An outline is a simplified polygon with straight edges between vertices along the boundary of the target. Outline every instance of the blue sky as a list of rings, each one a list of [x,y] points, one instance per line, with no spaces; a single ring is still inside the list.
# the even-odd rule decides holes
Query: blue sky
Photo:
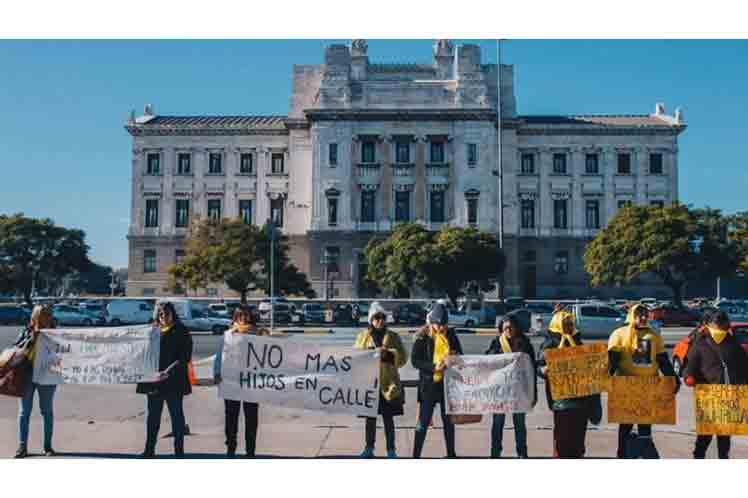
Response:
[[[11,41],[0,41],[0,173],[0,213],[24,212],[28,216],[53,218],[58,224],[85,229],[94,261],[118,267],[127,266],[127,240],[130,199],[130,137],[122,128],[131,108],[140,114],[145,103],[153,103],[157,114],[286,114],[290,95],[292,64],[322,63],[324,46],[337,40]],[[515,90],[520,114],[653,113],[655,102],[665,102],[667,113],[682,105],[688,127],[680,138],[680,197],[683,202],[720,208],[727,212],[747,210],[748,169],[743,148],[748,107],[748,41],[679,41],[675,40],[599,41],[508,40],[502,44],[502,62],[515,64]],[[431,62],[431,40],[369,40],[369,55],[372,62]],[[496,62],[495,42],[482,40],[484,62]]]

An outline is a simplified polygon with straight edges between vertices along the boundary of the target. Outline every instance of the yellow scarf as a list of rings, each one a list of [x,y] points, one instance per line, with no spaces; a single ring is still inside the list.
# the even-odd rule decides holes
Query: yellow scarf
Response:
[[[573,347],[577,345],[573,337],[578,334],[578,332],[575,325],[572,333],[570,334],[565,333],[563,327],[563,323],[566,319],[570,319],[574,324],[575,322],[574,314],[567,311],[559,311],[554,314],[549,325],[549,331],[553,333],[561,335],[561,339],[558,348],[569,347]]]
[[[639,334],[642,333],[651,332],[651,329],[647,326],[639,329],[635,324],[637,310],[644,305],[638,304],[630,308],[626,319],[626,323],[628,326],[623,342],[623,349],[633,354],[639,348]]]
[[[730,334],[730,330],[723,330],[717,327],[707,326],[708,331],[715,343],[719,344]]]
[[[435,332],[432,328],[431,333],[434,340],[434,348],[433,363],[435,367],[437,365],[449,355],[450,349],[446,333]],[[440,382],[443,378],[443,370],[438,372],[434,372],[433,378],[434,382]]]
[[[505,335],[504,333],[500,333],[499,339],[502,351],[505,355],[512,352],[511,346],[509,340]]]
[[[242,333],[246,333],[250,331],[252,327],[252,326],[248,324],[244,324],[234,323],[233,328],[236,332]]]
[[[173,324],[165,327],[163,326],[160,327],[161,335],[165,335],[171,331],[174,327]]]

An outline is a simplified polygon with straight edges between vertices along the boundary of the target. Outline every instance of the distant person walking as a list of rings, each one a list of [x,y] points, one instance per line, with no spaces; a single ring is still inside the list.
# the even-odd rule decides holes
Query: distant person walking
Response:
[[[748,384],[748,356],[731,332],[729,317],[723,310],[706,311],[701,332],[694,336],[688,353],[684,376],[686,384],[692,387],[702,384],[737,385]],[[693,454],[695,459],[704,459],[713,438],[712,434],[698,434],[695,443]],[[728,459],[731,445],[731,436],[717,436],[718,458],[723,459]]]
[[[369,308],[368,319],[369,326],[358,334],[353,348],[360,349],[377,349],[380,354],[380,389],[378,414],[382,416],[385,433],[388,458],[397,458],[394,417],[403,415],[405,398],[398,370],[403,367],[407,361],[407,353],[398,334],[386,328],[386,313],[384,309],[378,302],[373,302]],[[362,458],[374,458],[376,435],[376,417],[365,417],[365,448],[361,454]]]
[[[636,304],[629,309],[625,325],[615,330],[609,339],[608,347],[609,355],[609,374],[625,376],[659,376],[661,371],[664,376],[673,376],[676,382],[675,387],[676,395],[680,387],[680,380],[675,374],[671,361],[665,349],[664,342],[659,332],[650,327],[648,322],[649,310],[646,305]],[[632,430],[634,424],[619,424],[617,458],[641,457],[659,458],[652,436],[652,427],[648,424],[637,424],[637,441],[633,441]],[[641,455],[633,454],[628,448],[640,448]]]
[[[440,411],[444,434],[447,457],[456,458],[455,443],[455,427],[446,413],[443,378],[444,370],[452,364],[453,356],[462,354],[462,349],[458,338],[454,330],[448,327],[448,311],[442,303],[436,302],[427,315],[427,325],[417,333],[414,342],[411,352],[411,363],[419,372],[418,399],[420,405],[414,440],[413,457],[420,458],[428,429],[436,404],[440,404]]]
[[[227,449],[227,456],[233,458],[236,454],[239,414],[242,408],[244,412],[245,428],[245,442],[246,456],[250,458],[255,457],[258,422],[259,405],[256,403],[225,399],[225,442]],[[236,308],[233,314],[231,327],[223,334],[244,334],[267,335],[267,330],[257,328],[257,318],[248,306],[243,304]],[[221,339],[213,364],[215,384],[220,384],[222,380],[222,358],[224,341]]]
[[[553,411],[554,424],[553,428],[554,458],[583,458],[586,452],[585,441],[588,422],[598,426],[602,416],[602,409],[599,395],[557,400],[553,398],[548,380],[547,365],[545,357],[545,351],[552,349],[578,346],[583,344],[580,334],[576,328],[575,318],[573,314],[558,307],[552,318],[544,341],[541,346],[537,363],[541,377],[545,379],[546,397],[549,409]]]
[[[28,326],[21,332],[13,345],[18,349],[26,352],[26,360],[21,368],[25,368],[26,382],[23,397],[19,399],[18,434],[19,445],[14,458],[25,458],[28,454],[28,442],[30,419],[33,407],[34,392],[39,392],[39,406],[43,421],[43,432],[44,436],[43,447],[45,456],[55,456],[55,452],[52,446],[52,441],[54,422],[53,403],[56,385],[41,385],[33,382],[33,363],[37,350],[39,332],[43,329],[55,328],[51,307],[44,305],[36,305],[33,309]]]
[[[185,419],[183,405],[183,397],[191,393],[191,387],[188,376],[188,364],[192,355],[193,343],[190,334],[179,319],[172,302],[158,303],[156,325],[160,330],[160,349],[158,378],[155,382],[139,383],[136,387],[136,393],[146,394],[146,439],[145,448],[141,456],[145,458],[155,457],[155,449],[161,422],[161,417],[164,403],[166,403],[170,416],[174,441],[174,455],[181,458],[184,454]]]
[[[533,373],[533,408],[537,402],[537,384],[535,351],[529,339],[525,336],[517,319],[514,315],[508,315],[502,320],[497,322],[497,336],[493,339],[485,353],[491,355],[518,352],[525,353],[530,357]],[[517,458],[528,458],[526,422],[526,413],[512,413],[514,428]],[[505,425],[506,413],[493,414],[493,420],[491,432],[491,458],[500,458],[502,454],[503,431]]]

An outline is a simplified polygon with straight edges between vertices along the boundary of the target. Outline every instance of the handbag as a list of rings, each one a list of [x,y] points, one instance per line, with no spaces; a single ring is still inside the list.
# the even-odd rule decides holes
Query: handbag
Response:
[[[30,366],[30,362],[26,359],[24,354],[16,352],[7,362],[5,366],[0,369],[0,394],[15,397],[23,397],[29,376],[32,372]],[[20,361],[14,361],[19,354],[23,359]]]
[[[448,416],[452,423],[456,425],[461,425],[479,423],[482,421],[482,414],[453,414]]]

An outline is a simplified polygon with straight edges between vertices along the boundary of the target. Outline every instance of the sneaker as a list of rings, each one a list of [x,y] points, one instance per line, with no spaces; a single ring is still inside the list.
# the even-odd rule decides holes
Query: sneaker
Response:
[[[54,457],[57,455],[53,448],[46,448],[44,451],[44,456],[47,457]]]
[[[236,454],[236,447],[231,447],[230,445],[227,449],[226,456],[229,458],[235,458]]]
[[[151,459],[155,458],[155,451],[151,450],[144,450],[139,456],[140,458],[145,459]]]
[[[27,449],[25,445],[19,445],[19,446],[14,456],[14,458],[19,459],[27,457],[28,455]]]
[[[366,447],[362,452],[360,455],[361,458],[374,458],[374,448],[372,447]]]
[[[394,459],[398,458],[397,457],[397,453],[395,449],[388,449],[387,452],[387,458]]]

